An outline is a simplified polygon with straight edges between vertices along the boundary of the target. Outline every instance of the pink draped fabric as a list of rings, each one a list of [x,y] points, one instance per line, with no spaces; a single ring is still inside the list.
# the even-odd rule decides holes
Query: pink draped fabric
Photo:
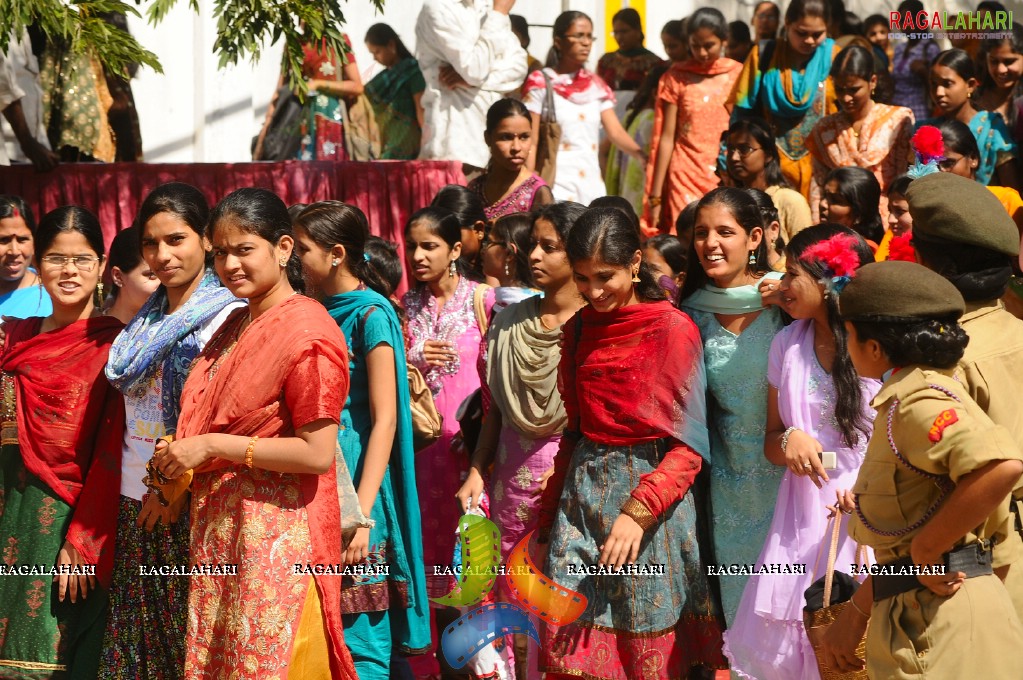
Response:
[[[351,203],[364,211],[374,234],[397,243],[402,254],[404,222],[412,212],[429,204],[437,190],[447,184],[466,184],[459,163],[439,161],[390,161],[368,162],[287,161],[283,162],[184,164],[115,163],[111,164],[62,164],[52,173],[38,174],[28,165],[0,166],[0,193],[19,195],[35,210],[37,219],[50,210],[69,204],[79,205],[98,215],[108,245],[117,232],[131,225],[141,201],[150,190],[165,182],[182,181],[200,188],[212,205],[235,189],[252,186],[274,190],[288,205],[333,199]]]

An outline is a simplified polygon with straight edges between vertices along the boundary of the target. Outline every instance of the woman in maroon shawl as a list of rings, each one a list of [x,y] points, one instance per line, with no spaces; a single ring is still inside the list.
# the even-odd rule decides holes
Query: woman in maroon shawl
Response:
[[[686,677],[693,666],[725,668],[720,634],[697,546],[695,507],[690,488],[709,450],[704,394],[705,384],[700,334],[692,321],[667,300],[642,257],[638,233],[621,210],[598,208],[583,213],[568,237],[567,252],[578,288],[590,304],[565,324],[559,384],[568,420],[541,503],[538,536],[540,553],[547,552],[546,572],[560,587],[585,594],[588,608],[571,624],[548,627],[541,653],[541,668],[550,680],[582,676],[602,680],[665,679]],[[629,564],[638,572],[618,571]]]
[[[185,678],[301,678],[305,680],[357,677],[342,635],[339,575],[321,572],[342,563],[340,512],[335,466],[338,423],[348,392],[348,359],[344,336],[322,305],[295,292],[301,281],[287,207],[269,191],[249,188],[230,193],[212,212],[209,229],[217,274],[234,295],[248,300],[248,306],[233,313],[203,349],[185,383],[176,440],[159,446],[150,465],[150,486],[173,505],[191,481],[191,561],[194,569],[215,565],[237,565],[237,574],[193,574],[190,587]]]
[[[3,400],[0,445],[0,599],[0,677],[96,677],[110,582],[117,506],[114,500],[120,485],[120,443],[123,433],[123,404],[103,375],[109,348],[122,326],[116,318],[100,316],[94,297],[104,266],[103,235],[95,216],[73,205],[53,211],[41,220],[35,234],[38,269],[43,287],[54,303],[51,316],[7,321],[0,370],[0,391]]]

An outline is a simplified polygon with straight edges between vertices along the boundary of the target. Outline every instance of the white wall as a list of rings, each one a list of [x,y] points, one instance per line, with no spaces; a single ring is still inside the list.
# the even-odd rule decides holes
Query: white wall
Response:
[[[150,162],[234,162],[250,160],[250,140],[258,131],[279,75],[281,45],[267,46],[258,64],[247,62],[218,71],[218,57],[211,51],[216,30],[212,15],[213,0],[198,0],[201,11],[198,17],[189,10],[186,3],[179,2],[160,25],[154,28],[135,18],[129,21],[132,31],[141,43],[158,55],[165,71],[163,76],[143,68],[133,82],[134,95],[139,112],[146,160]],[[566,9],[582,10],[592,17],[599,40],[593,52],[592,61],[614,46],[604,33],[605,15],[628,5],[628,0],[518,0],[513,11],[526,17],[531,25],[531,54],[543,60],[551,43],[551,25],[559,13]],[[372,76],[377,70],[362,40],[368,27],[377,22],[390,23],[413,52],[415,48],[414,25],[423,0],[385,0],[385,11],[378,14],[367,0],[349,0],[344,6],[347,27],[364,80]],[[699,0],[646,0],[647,47],[663,55],[658,33],[666,21],[681,18],[705,3]],[[730,19],[750,20],[756,0],[715,0],[713,4]],[[863,17],[871,13],[888,11],[888,4],[867,0],[846,0],[848,8]],[[928,9],[970,10],[976,3],[962,0],[924,0]],[[1023,24],[1023,0],[1002,1],[1015,12],[1017,21]]]

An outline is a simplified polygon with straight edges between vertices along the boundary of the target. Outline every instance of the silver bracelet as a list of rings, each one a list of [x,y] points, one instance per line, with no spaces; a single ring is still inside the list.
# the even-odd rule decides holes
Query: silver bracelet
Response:
[[[792,432],[799,428],[793,427],[788,427],[784,432],[781,437],[780,442],[780,447],[783,454],[786,453],[789,438]]]

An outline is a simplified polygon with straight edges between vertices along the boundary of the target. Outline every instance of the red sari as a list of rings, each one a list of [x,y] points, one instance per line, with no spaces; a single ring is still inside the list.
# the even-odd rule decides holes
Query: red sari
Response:
[[[319,604],[326,633],[331,678],[356,678],[354,666],[343,639],[340,605],[340,576],[295,573],[294,564],[335,565],[341,562],[341,528],[335,468],[322,475],[279,473],[213,459],[195,471],[192,481],[191,561],[193,565],[237,564],[237,575],[191,577],[185,677],[283,678],[304,659],[294,652],[308,620],[308,607]],[[223,433],[264,438],[294,436],[295,430],[322,418],[338,423],[348,392],[348,361],[345,338],[321,304],[296,294],[260,316],[241,332],[249,310],[241,309],[232,314],[198,357],[184,387],[177,436],[181,439],[205,433]]]

